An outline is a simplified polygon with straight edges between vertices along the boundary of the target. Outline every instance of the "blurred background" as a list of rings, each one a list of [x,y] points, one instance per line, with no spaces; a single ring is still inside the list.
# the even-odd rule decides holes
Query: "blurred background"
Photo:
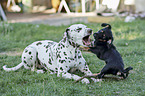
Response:
[[[129,22],[137,18],[145,19],[145,0],[0,0],[0,14],[1,20],[7,21],[10,22],[31,22],[35,21],[35,23],[46,23],[49,22],[50,23],[52,19],[55,20],[54,24],[61,23],[57,25],[59,25],[67,23],[67,22],[64,23],[56,22],[60,20],[63,21],[67,21],[67,20],[72,23],[80,21],[81,22],[86,22],[84,23],[91,22],[102,22],[111,20],[116,16],[120,17],[124,17],[129,18],[125,21],[128,22]],[[43,22],[46,20],[47,22]],[[70,20],[71,18],[71,22]]]

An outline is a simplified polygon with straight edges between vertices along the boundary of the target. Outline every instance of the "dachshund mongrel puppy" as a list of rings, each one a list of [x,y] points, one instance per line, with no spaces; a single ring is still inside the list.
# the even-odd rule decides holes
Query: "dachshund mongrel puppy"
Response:
[[[121,56],[118,51],[117,51],[115,46],[113,44],[113,37],[111,29],[111,25],[104,23],[100,26],[104,27],[106,27],[102,29],[95,33],[94,34],[94,39],[95,39],[94,43],[94,47],[90,47],[89,51],[90,51],[95,54],[96,54],[98,58],[105,61],[106,63],[106,64],[101,71],[97,76],[99,79],[103,77],[104,77],[105,74],[110,74],[117,75],[118,71],[119,72],[122,74],[118,76],[120,76],[124,78],[124,79],[128,76],[129,72],[129,70],[131,70],[134,68],[130,67],[126,67],[128,68],[124,69],[124,64]]]

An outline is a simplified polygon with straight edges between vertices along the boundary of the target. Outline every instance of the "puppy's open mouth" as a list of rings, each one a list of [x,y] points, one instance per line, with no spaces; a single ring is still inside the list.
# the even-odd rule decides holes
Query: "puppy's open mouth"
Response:
[[[83,37],[83,44],[87,46],[90,46],[91,44],[90,39],[90,35],[86,35],[88,36]]]

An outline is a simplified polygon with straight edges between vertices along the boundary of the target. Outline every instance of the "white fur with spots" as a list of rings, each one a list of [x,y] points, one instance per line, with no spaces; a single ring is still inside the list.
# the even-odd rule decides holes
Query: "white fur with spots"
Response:
[[[35,71],[43,73],[43,70],[41,69],[44,69],[52,73],[52,74],[56,73],[58,77],[61,76],[65,78],[73,79],[76,80],[82,77],[79,76],[74,74],[69,73],[70,68],[76,68],[88,75],[92,74],[92,72],[90,71],[86,62],[82,55],[80,49],[79,51],[79,46],[85,46],[82,39],[85,36],[93,34],[90,32],[90,28],[87,28],[85,25],[81,24],[77,24],[69,27],[64,34],[64,36],[62,40],[59,43],[48,40],[40,41],[35,42],[25,48],[22,55],[22,62],[18,65],[14,67],[10,68],[7,68],[6,65],[2,68],[6,71],[13,71],[17,70],[23,66],[27,69],[32,69],[30,70]],[[81,81],[84,83],[89,83],[89,80],[85,78]],[[93,81],[96,81],[96,79],[92,78]]]

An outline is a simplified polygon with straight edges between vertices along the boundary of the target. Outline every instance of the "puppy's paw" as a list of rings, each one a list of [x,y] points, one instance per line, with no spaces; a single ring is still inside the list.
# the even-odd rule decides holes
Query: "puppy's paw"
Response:
[[[84,78],[84,79],[80,81],[83,83],[89,84],[90,82],[88,79]]]

